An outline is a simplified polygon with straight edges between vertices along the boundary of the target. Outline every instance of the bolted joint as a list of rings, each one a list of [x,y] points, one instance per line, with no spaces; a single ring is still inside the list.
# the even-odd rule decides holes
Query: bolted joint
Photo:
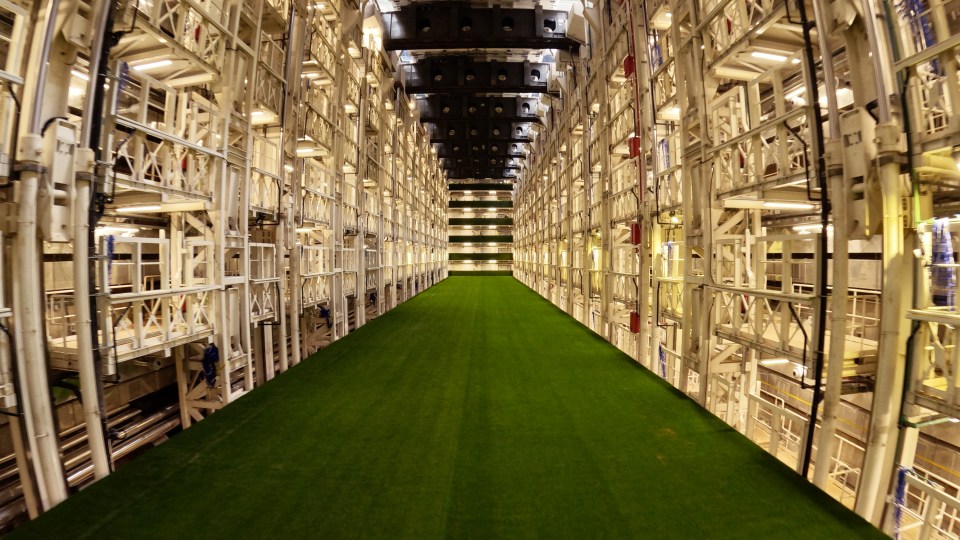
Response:
[[[843,145],[842,140],[836,140],[833,139],[825,141],[824,158],[827,168],[828,175],[842,174],[843,160]]]
[[[877,145],[878,155],[882,157],[902,153],[902,129],[897,123],[888,123],[882,124],[876,126],[875,131],[876,136],[875,141]]]
[[[78,180],[92,181],[95,176],[95,172],[97,165],[94,152],[91,148],[77,148],[75,156],[75,175]]]
[[[38,134],[27,134],[21,137],[18,145],[16,158],[18,162],[29,164],[40,164],[42,157],[44,144],[43,137]]]

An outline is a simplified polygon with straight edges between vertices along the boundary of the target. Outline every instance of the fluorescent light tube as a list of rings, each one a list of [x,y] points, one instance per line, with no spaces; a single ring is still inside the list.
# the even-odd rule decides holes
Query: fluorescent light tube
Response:
[[[141,205],[139,206],[132,206],[119,208],[115,211],[118,213],[128,213],[151,212],[157,212],[161,210],[161,205]]]
[[[172,60],[161,60],[136,66],[132,66],[132,69],[136,71],[145,71],[162,67],[168,66],[172,64]]]
[[[763,208],[768,209],[787,209],[806,210],[811,209],[815,206],[809,203],[789,202],[763,202]]]
[[[787,60],[786,56],[775,54],[758,51],[751,52],[751,57],[767,60],[779,62],[783,62]]]

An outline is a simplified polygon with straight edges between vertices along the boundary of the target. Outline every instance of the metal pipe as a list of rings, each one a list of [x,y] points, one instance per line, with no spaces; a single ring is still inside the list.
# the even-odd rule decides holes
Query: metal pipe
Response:
[[[107,44],[108,33],[112,28],[112,1],[100,0],[93,4],[94,35],[90,57],[90,71],[80,135],[77,164],[78,168],[73,205],[73,235],[74,299],[77,325],[78,359],[84,416],[96,479],[103,478],[111,472],[104,405],[101,359],[99,352],[99,329],[97,323],[96,286],[91,269],[95,263],[94,232],[99,216],[93,205],[96,162],[101,158],[100,139],[108,54],[115,40],[112,36]]]
[[[820,209],[821,231],[816,248],[819,262],[816,273],[815,281],[817,285],[816,308],[816,334],[813,342],[815,346],[814,369],[814,382],[809,419],[806,432],[806,441],[801,460],[801,476],[807,478],[811,462],[816,423],[820,404],[823,396],[821,389],[823,379],[824,347],[827,319],[826,312],[828,293],[828,253],[827,234],[831,209],[826,175],[825,144],[822,128],[823,122],[822,115],[819,105],[819,94],[811,32],[812,26],[809,20],[804,2],[799,2],[798,7],[805,46],[806,73],[814,116],[814,157],[817,161],[816,176],[821,190]]]
[[[114,450],[111,457],[114,461],[118,460],[128,455],[140,447],[153,442],[163,436],[171,430],[181,425],[179,418],[173,418],[137,436],[124,444],[118,445]],[[89,478],[93,471],[91,463],[71,472],[67,478],[70,485],[77,485]]]
[[[873,0],[862,0],[862,4],[865,21],[864,25],[870,49],[873,56],[874,75],[877,92],[878,112],[878,123],[883,124],[888,123],[892,117],[889,99],[890,77],[887,69],[893,63],[887,62],[889,55],[881,54],[882,50],[875,26],[878,19]]]
[[[279,323],[280,332],[279,347],[279,372],[285,372],[289,367],[287,336],[287,323],[285,311],[282,307],[286,298],[285,256],[287,234],[286,230],[287,222],[290,218],[289,212],[283,212],[283,182],[280,190],[277,210],[279,215],[276,231],[275,272],[279,278],[277,287],[278,291],[278,303],[276,317]],[[291,45],[287,47],[285,62],[285,85],[281,108],[281,119],[285,123],[290,115],[290,105],[291,81],[296,80],[299,84],[299,72],[295,70],[293,51],[294,35],[299,19],[296,12],[296,3],[291,2],[288,13],[288,23],[287,32],[288,40]],[[280,151],[282,155],[283,170],[285,174],[287,134],[285,129],[281,129]],[[296,165],[292,174],[296,174]]]
[[[302,345],[301,341],[300,284],[300,256],[295,229],[299,224],[296,219],[297,203],[300,197],[301,185],[300,165],[303,161],[296,158],[291,183],[292,194],[287,214],[287,221],[286,237],[292,249],[289,258],[291,282],[291,300],[288,311],[290,318],[291,356],[289,360],[289,365],[296,365],[301,361]],[[297,33],[290,35],[290,48],[297,51],[288,67],[288,73],[297,83],[297,93],[300,89],[300,76],[303,60],[303,38],[306,31],[307,21],[296,17],[297,25],[292,22],[290,28]]]
[[[39,195],[39,187],[43,142],[39,134],[48,67],[48,61],[54,38],[60,0],[49,0],[39,8],[37,30],[34,35],[26,71],[27,77],[23,89],[23,108],[26,114],[21,117],[19,133],[23,134],[16,158],[21,174],[16,193],[18,202],[17,233],[13,251],[15,288],[14,301],[17,352],[23,386],[24,421],[42,508],[47,510],[65,499],[67,494],[52,410],[52,400],[48,382],[43,331],[43,304],[40,298],[42,292],[40,280],[42,272],[39,256],[43,251],[38,231],[36,199]]]
[[[880,342],[870,428],[855,509],[857,513],[872,523],[879,524],[886,490],[891,478],[891,470],[894,458],[890,441],[895,434],[902,401],[902,393],[896,390],[904,385],[905,374],[901,368],[905,355],[900,343],[900,336],[905,322],[902,292],[897,292],[907,277],[907,265],[905,252],[904,221],[901,205],[899,162],[889,161],[879,168],[883,214],[883,290],[891,292],[881,296]],[[878,119],[877,134],[880,159],[897,154],[899,126],[891,124],[892,115],[890,111],[887,66],[892,65],[886,50],[881,48],[875,25],[878,19],[872,0],[863,0],[864,25],[873,59],[874,71],[878,99]]]
[[[36,73],[34,88],[31,88],[30,80],[24,83],[23,96],[24,107],[27,111],[27,123],[22,133],[40,133],[42,124],[43,95],[46,88],[46,80],[49,69],[47,61],[50,55],[56,29],[56,24],[60,0],[47,0],[47,6],[42,16],[45,20],[42,24],[43,32],[34,32],[29,66],[26,73]],[[27,90],[39,90],[31,93]],[[26,103],[30,103],[30,107],[26,107]],[[36,53],[39,46],[39,54]]]
[[[839,110],[836,93],[832,51],[828,39],[828,20],[829,6],[823,5],[824,0],[815,0],[813,4],[814,16],[817,28],[824,80],[829,136],[825,150],[825,164],[828,168],[826,176],[828,184],[824,189],[833,190],[832,204],[834,226],[833,243],[833,264],[830,325],[832,339],[830,343],[828,370],[823,397],[823,408],[818,447],[818,461],[814,470],[813,483],[825,491],[830,479],[830,465],[836,442],[835,437],[841,400],[843,371],[846,340],[840,338],[846,335],[849,260],[847,191],[844,182]],[[820,232],[826,236],[828,230],[825,225]]]
[[[900,165],[895,161],[882,166],[880,172],[883,214],[883,277],[882,290],[891,292],[881,295],[880,341],[870,429],[864,459],[862,480],[860,484],[855,509],[857,513],[877,525],[891,474],[893,459],[891,440],[896,434],[902,395],[901,390],[905,376],[904,370],[905,356],[901,340],[903,326],[906,322],[903,307],[903,283],[910,283],[903,226],[904,227],[900,193]]]
[[[21,425],[24,421],[24,408],[23,395],[19,373],[19,365],[16,346],[13,346],[14,339],[7,327],[0,324],[0,329],[6,337],[7,343],[10,347],[11,372],[17,410],[17,416],[9,420],[12,441],[14,449],[13,457],[15,458],[16,465],[15,470],[19,474],[24,490],[24,497],[28,514],[32,519],[38,516],[41,510],[39,506],[38,495],[35,482],[30,472],[30,465],[26,449],[29,445],[25,432],[21,429]],[[2,460],[7,461],[9,456]]]
[[[107,444],[103,427],[99,395],[99,380],[94,357],[94,345],[91,329],[91,304],[89,292],[90,272],[89,248],[90,226],[88,219],[94,163],[92,150],[83,148],[78,151],[78,157],[87,153],[85,171],[79,172],[76,179],[73,217],[74,247],[72,255],[73,263],[74,295],[78,359],[83,412],[96,479],[101,479],[110,473]]]

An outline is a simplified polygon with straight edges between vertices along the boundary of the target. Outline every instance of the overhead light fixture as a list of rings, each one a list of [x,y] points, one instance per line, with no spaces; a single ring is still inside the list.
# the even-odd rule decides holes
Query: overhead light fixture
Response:
[[[146,71],[171,65],[173,61],[166,59],[168,60],[164,60],[156,61],[135,66],[132,66],[132,69],[136,71]]]
[[[95,230],[95,235],[97,236],[110,235],[131,236],[139,231],[140,229],[136,227],[113,225],[105,225],[103,226],[98,226]]]
[[[136,213],[153,212],[157,212],[161,210],[161,205],[141,205],[139,206],[131,206],[119,208],[115,211],[118,213]]]
[[[808,210],[814,208],[814,205],[809,203],[791,202],[780,202],[768,201],[763,203],[763,208],[770,209],[785,209]]]
[[[759,361],[761,365],[779,365],[786,364],[790,362],[790,360],[783,358],[776,358],[772,359],[768,359]]]
[[[755,51],[751,53],[752,57],[760,59],[778,62],[783,62],[787,60],[787,56],[775,54],[759,51]]]
[[[71,75],[85,81],[89,81],[89,76],[77,70],[71,70]]]
[[[822,224],[805,224],[803,225],[797,225],[792,227],[792,231],[793,230],[800,233],[806,233],[819,232],[823,230]],[[833,230],[833,225],[828,225],[827,230],[829,232]]]

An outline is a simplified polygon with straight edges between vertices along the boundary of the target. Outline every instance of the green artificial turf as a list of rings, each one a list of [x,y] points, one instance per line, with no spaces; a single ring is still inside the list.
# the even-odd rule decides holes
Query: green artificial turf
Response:
[[[457,226],[458,225],[484,225],[482,226],[497,225],[504,226],[513,225],[513,218],[448,218],[449,225]]]
[[[511,277],[452,277],[426,291],[89,488],[13,534],[14,538],[204,538],[638,538],[659,539],[884,538],[878,531],[804,481],[773,458]]]
[[[507,191],[513,191],[513,184],[501,183],[492,183],[455,183],[447,185],[450,191],[484,191],[488,190]]]
[[[448,271],[448,275],[453,276],[512,276],[512,270],[489,270],[485,271],[481,270],[476,270],[456,271],[452,270]]]
[[[488,260],[509,261],[513,260],[513,253],[449,253],[449,261],[476,260]]]
[[[476,234],[474,235],[456,235],[448,237],[450,243],[478,242],[513,243],[513,235],[488,235]]]
[[[476,201],[464,200],[456,200],[452,201],[449,201],[449,208],[513,208],[513,200]]]

